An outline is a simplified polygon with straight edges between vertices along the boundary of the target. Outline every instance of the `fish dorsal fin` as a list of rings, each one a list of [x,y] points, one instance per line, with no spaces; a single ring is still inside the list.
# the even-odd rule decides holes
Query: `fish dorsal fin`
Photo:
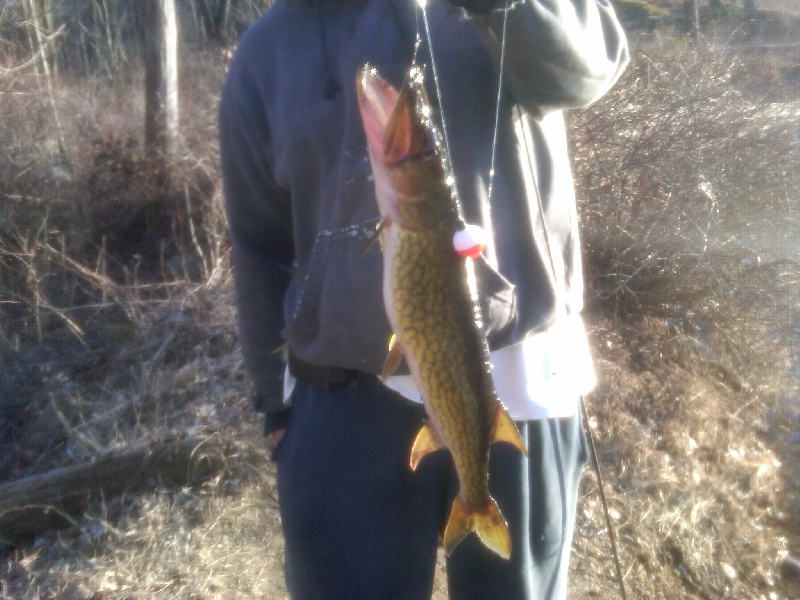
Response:
[[[415,471],[423,457],[432,452],[436,451],[445,447],[438,433],[429,421],[419,431],[414,441],[411,452],[409,464],[412,470]]]
[[[514,423],[503,404],[498,401],[494,422],[490,436],[490,442],[505,442],[509,443],[518,449],[527,457],[527,450]]]
[[[376,242],[382,243],[382,232],[391,225],[391,221],[388,217],[384,217],[378,224],[374,233],[371,234],[364,246],[359,253],[359,257],[364,255]]]

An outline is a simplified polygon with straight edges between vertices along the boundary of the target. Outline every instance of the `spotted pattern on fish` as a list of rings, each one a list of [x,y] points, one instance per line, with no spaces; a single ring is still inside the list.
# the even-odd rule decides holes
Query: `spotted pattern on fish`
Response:
[[[496,403],[487,351],[477,324],[480,320],[478,305],[474,300],[475,290],[468,287],[471,259],[457,256],[451,245],[452,229],[442,228],[417,232],[399,230],[396,253],[392,261],[391,285],[397,336],[405,349],[405,356],[415,371],[432,420],[452,452],[461,484],[461,499],[469,507],[482,506],[489,497],[486,478],[490,432]]]

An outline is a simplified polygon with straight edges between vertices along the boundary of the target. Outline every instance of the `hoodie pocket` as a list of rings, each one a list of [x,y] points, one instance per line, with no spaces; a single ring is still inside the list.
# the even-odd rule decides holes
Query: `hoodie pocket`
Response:
[[[318,235],[305,271],[297,275],[298,279],[294,282],[296,303],[290,309],[284,334],[296,356],[309,363],[322,366],[334,366],[380,374],[386,357],[387,345],[391,332],[383,301],[383,261],[379,245],[364,250],[377,225],[376,219],[341,229],[322,232]],[[482,256],[474,261],[481,310],[491,348],[508,345],[516,318],[516,296],[514,286],[491,266]]]
[[[284,333],[294,353],[300,358],[310,363],[323,366],[335,366],[375,373],[379,373],[385,359],[386,345],[390,335],[390,328],[383,304],[382,289],[382,258],[378,244],[364,251],[370,237],[374,235],[377,219],[340,229],[320,232],[315,242],[307,267],[299,280],[294,282],[297,300],[290,313]]]
[[[512,337],[517,316],[517,306],[515,286],[488,263],[485,257],[481,255],[474,262],[475,273],[481,311],[485,325],[486,333],[490,348],[496,349],[513,343]]]

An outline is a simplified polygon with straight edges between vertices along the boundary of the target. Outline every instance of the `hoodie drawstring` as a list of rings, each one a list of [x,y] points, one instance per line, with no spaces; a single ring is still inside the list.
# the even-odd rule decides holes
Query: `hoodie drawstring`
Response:
[[[325,71],[325,77],[323,98],[329,100],[334,98],[341,87],[334,76],[332,67],[329,61],[329,55],[327,47],[327,41],[325,25],[325,21],[322,8],[322,0],[316,0],[316,9],[318,17],[320,42],[322,54],[322,60]]]

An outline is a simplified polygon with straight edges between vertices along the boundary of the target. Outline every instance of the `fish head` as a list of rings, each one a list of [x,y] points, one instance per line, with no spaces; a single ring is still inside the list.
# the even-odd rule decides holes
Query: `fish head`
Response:
[[[452,186],[452,178],[447,177],[441,144],[431,120],[431,110],[424,89],[421,68],[412,67],[401,88],[397,90],[380,76],[375,68],[365,64],[356,76],[357,97],[376,188],[376,198],[381,214],[392,223],[409,230],[417,230],[435,227],[455,215],[455,203]]]

